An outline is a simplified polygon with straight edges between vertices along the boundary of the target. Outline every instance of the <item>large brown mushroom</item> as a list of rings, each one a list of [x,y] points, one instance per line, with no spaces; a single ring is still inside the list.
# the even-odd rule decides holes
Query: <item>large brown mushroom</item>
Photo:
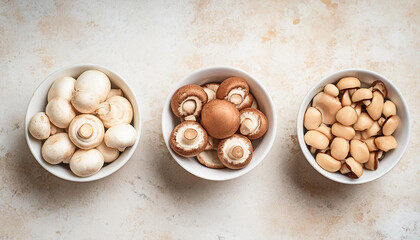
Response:
[[[203,105],[206,103],[208,98],[206,93],[201,86],[193,84],[189,84],[191,85],[186,85],[180,88],[176,91],[172,97],[171,102],[171,108],[174,114],[178,117],[189,120],[196,120],[200,116]]]
[[[241,122],[240,129],[240,133],[250,139],[257,139],[261,137],[265,134],[268,129],[268,120],[266,116],[260,111],[256,109],[251,108],[247,108],[240,111],[240,118]]]
[[[249,92],[249,87],[247,83],[244,79],[237,77],[230,77],[222,82],[219,87],[216,94],[216,98],[221,100],[223,99],[227,100],[232,103],[238,108],[242,104]]]
[[[233,104],[226,100],[215,99],[204,105],[201,116],[201,123],[206,130],[209,135],[217,139],[223,139],[231,136],[238,130],[240,123],[240,119],[239,112]]]
[[[170,145],[173,151],[182,156],[187,157],[191,157],[195,156],[200,153],[204,150],[208,143],[208,136],[206,132],[200,124],[194,121],[187,120],[176,126],[172,132],[170,136]]]
[[[219,89],[220,84],[216,83],[209,83],[202,86],[203,89],[206,93],[208,98],[207,102],[212,101],[210,100],[216,99],[216,94],[218,87]]]
[[[221,141],[218,146],[218,156],[221,162],[227,167],[231,169],[240,169],[246,167],[250,162],[252,158],[253,152],[253,148],[250,140],[246,137],[238,134],[234,134],[234,135]]]

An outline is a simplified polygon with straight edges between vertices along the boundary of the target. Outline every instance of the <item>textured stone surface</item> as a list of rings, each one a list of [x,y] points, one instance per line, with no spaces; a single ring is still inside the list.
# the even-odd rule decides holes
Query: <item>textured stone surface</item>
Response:
[[[179,3],[172,1],[62,1],[1,1],[0,7],[0,238],[35,239],[131,239],[251,239],[308,238],[420,239],[420,161],[419,157],[420,79],[420,1],[414,1],[213,1],[195,1]],[[23,122],[27,104],[34,90],[48,74],[60,68],[75,63],[94,63],[109,67],[130,80],[140,101],[144,121],[141,142],[132,159],[118,172],[102,180],[89,183],[72,183],[54,177],[38,165],[25,143]],[[168,94],[181,78],[195,69],[210,65],[231,65],[244,69],[260,79],[269,90],[276,104],[279,118],[276,142],[266,159],[253,171],[235,180],[224,182],[212,182],[196,178],[181,168],[170,156],[163,142],[160,125],[161,110]],[[376,181],[358,186],[341,185],[322,177],[305,160],[298,146],[295,127],[298,107],[308,89],[324,76],[338,70],[352,67],[366,68],[382,74],[392,80],[405,96],[411,111],[413,130],[410,146],[400,163],[386,175]]]

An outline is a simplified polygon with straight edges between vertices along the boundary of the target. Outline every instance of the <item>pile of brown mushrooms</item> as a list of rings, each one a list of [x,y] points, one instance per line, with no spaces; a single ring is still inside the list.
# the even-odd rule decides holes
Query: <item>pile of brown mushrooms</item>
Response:
[[[32,117],[28,126],[29,133],[35,138],[43,141],[42,152],[43,159],[50,164],[69,164],[71,171],[76,175],[80,177],[92,176],[100,170],[105,163],[110,163],[117,159],[120,153],[135,143],[137,134],[135,129],[131,124],[133,116],[132,104],[124,97],[121,89],[111,89],[111,83],[107,75],[97,70],[87,70],[80,75],[77,80],[71,77],[65,77],[55,80],[48,92],[48,102],[45,112],[39,112]]]
[[[312,106],[307,109],[304,118],[304,126],[307,131],[303,139],[309,147],[311,153],[316,155],[316,161],[320,167],[329,172],[339,172],[351,178],[359,178],[363,173],[363,168],[370,170],[377,170],[379,161],[384,157],[386,152],[396,148],[398,144],[396,140],[392,135],[399,125],[399,121],[395,104],[387,98],[387,90],[385,84],[379,80],[372,83],[370,87],[362,88],[360,80],[354,77],[346,77],[339,80],[336,85],[332,84],[327,84],[322,91],[315,96],[312,101]]]
[[[231,77],[224,80],[221,84],[215,83],[211,83],[201,86],[193,84],[187,85],[180,88],[173,94],[171,101],[171,108],[174,114],[181,119],[181,123],[174,128],[170,137],[170,145],[173,151],[178,154],[185,157],[196,157],[199,163],[207,167],[218,169],[222,168],[239,169],[246,167],[251,161],[253,153],[253,147],[250,140],[258,139],[264,135],[268,128],[268,121],[265,115],[259,110],[256,101],[250,92],[248,84],[244,79],[237,77]]]

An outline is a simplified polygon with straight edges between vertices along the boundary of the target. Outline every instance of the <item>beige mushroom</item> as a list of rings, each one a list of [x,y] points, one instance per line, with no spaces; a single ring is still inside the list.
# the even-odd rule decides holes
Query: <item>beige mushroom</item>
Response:
[[[372,171],[377,169],[378,167],[378,152],[371,152],[369,155],[369,160],[364,165],[365,168],[369,170],[373,170]]]
[[[332,134],[337,137],[341,137],[347,140],[352,140],[355,135],[355,131],[352,127],[348,126],[345,126],[340,123],[337,122],[332,125],[331,130]]]
[[[234,135],[221,141],[218,146],[218,150],[217,151],[219,160],[227,167],[231,169],[241,169],[247,166],[250,162],[252,158],[253,152],[253,148],[250,140],[244,136],[238,134],[234,134]]]
[[[379,124],[378,125],[378,121],[374,121],[370,128],[366,129],[367,130],[362,131],[362,139],[365,139],[370,138],[370,137],[379,135],[381,132],[381,128]]]
[[[102,121],[104,126],[107,128],[121,124],[128,124],[132,121],[133,117],[133,110],[130,102],[126,98],[119,96],[114,96],[109,98],[105,101],[99,105],[99,107],[96,111],[97,115]]]
[[[341,165],[341,162],[335,159],[329,155],[327,154],[322,153],[318,153],[316,156],[316,161],[320,167],[329,172],[336,172],[340,169]]]
[[[304,117],[304,127],[308,130],[312,130],[316,129],[321,125],[322,121],[322,116],[321,112],[318,109],[313,107],[309,107],[306,111]]]
[[[349,92],[349,90],[344,90],[343,94],[341,96],[341,103],[343,107],[348,106],[350,106],[352,103],[351,98]]]
[[[118,149],[111,148],[107,146],[106,146],[105,142],[103,142],[98,146],[95,148],[99,151],[100,151],[104,158],[104,162],[107,163],[113,162],[115,160],[119,157],[119,153]]]
[[[364,112],[362,112],[359,116],[356,122],[353,126],[353,128],[357,131],[362,131],[370,128],[374,122],[368,114]]]
[[[373,92],[376,91],[380,92],[383,96],[383,98],[386,98],[387,96],[387,90],[385,85],[382,81],[378,80],[374,81],[371,85],[371,88]]]
[[[45,142],[42,147],[41,152],[43,159],[47,162],[51,164],[68,163],[76,148],[69,138],[67,133],[59,133],[49,137]]]
[[[241,104],[237,105],[237,109],[240,111],[246,108],[251,108],[251,107],[254,102],[254,98],[252,94],[248,93],[245,98],[242,102]]]
[[[137,132],[135,128],[131,125],[129,124],[121,124],[112,127],[108,129],[105,133],[104,140],[105,143],[108,147],[117,149],[122,152],[128,147],[129,147],[133,146],[136,141],[137,137]]]
[[[203,165],[207,167],[215,169],[219,169],[226,168],[220,160],[219,161],[217,150],[211,149],[213,150],[207,150],[203,151],[196,156],[198,161]]]
[[[123,91],[120,89],[111,89],[106,98],[107,99],[108,99],[115,96],[119,96],[123,97]]]
[[[180,88],[176,91],[172,97],[171,102],[171,108],[173,112],[177,117],[184,118],[191,116],[188,120],[196,120],[200,115],[204,104],[207,103],[207,95],[203,88],[198,85],[190,84],[191,85],[186,85]]]
[[[391,101],[390,100],[386,100],[383,106],[383,116],[384,114],[385,118],[387,118],[391,116],[396,115],[396,108],[395,104]]]
[[[227,100],[223,100],[215,99],[204,105],[201,116],[201,123],[206,130],[209,135],[217,139],[223,139],[231,136],[238,130],[240,123],[240,117],[239,112],[235,106]]]
[[[220,84],[220,85],[216,93],[216,98],[222,100],[224,99],[232,103],[237,107],[242,104],[249,92],[249,87],[247,83],[244,79],[237,77],[231,77],[226,79]]]
[[[65,129],[61,128],[59,128],[52,123],[50,121],[50,135],[53,135],[59,133],[65,132]]]
[[[346,159],[345,164],[347,168],[350,172],[348,173],[347,174],[348,177],[355,179],[359,178],[363,173],[363,166],[357,161],[354,158],[350,157]]]
[[[375,137],[369,137],[369,138],[362,140],[367,146],[370,153],[371,152],[378,151],[378,149],[375,144],[374,139],[375,141]]]
[[[178,154],[185,157],[192,157],[197,155],[203,151],[206,147],[208,143],[208,137],[207,133],[202,126],[198,123],[194,121],[185,121],[175,127],[171,133],[169,141],[172,150]]]
[[[397,128],[399,124],[399,120],[398,116],[394,115],[388,118],[387,118],[382,127],[382,131],[383,135],[387,136],[393,134],[394,132]]]
[[[40,140],[44,140],[48,138],[50,136],[51,130],[51,125],[48,116],[44,113],[46,112],[39,112],[34,115],[31,119],[28,126],[28,130],[31,135],[36,139]]]
[[[76,175],[80,177],[88,177],[93,175],[97,173],[102,167],[104,163],[104,158],[100,151],[96,149],[92,149],[88,150],[78,149],[73,155],[70,161],[70,168],[72,172]]]
[[[257,139],[261,137],[267,132],[268,128],[268,120],[266,116],[260,111],[256,109],[251,108],[247,108],[240,111],[240,127],[239,129],[241,134],[249,138],[250,139]]]
[[[203,89],[207,95],[207,102],[211,101],[212,100],[216,99],[216,94],[218,87],[219,89],[220,84],[216,83],[209,83],[202,86]]]
[[[323,92],[320,92],[315,96],[313,100],[312,107],[315,107],[321,112],[322,116],[322,122],[328,125],[333,124],[336,120],[335,116],[338,111],[343,107],[337,97],[333,97]]]
[[[311,131],[306,132],[304,136],[305,143],[310,146],[316,149],[320,149],[319,150],[327,148],[329,144],[329,139],[323,133],[313,130],[309,130]]]
[[[371,91],[369,89],[363,88],[359,88],[352,96],[352,102],[359,102],[372,99],[373,96]]]
[[[379,149],[385,152],[387,152],[391,150],[396,148],[398,145],[398,144],[395,138],[391,135],[392,136],[385,136],[377,137],[375,140],[375,144],[377,147]]]
[[[48,92],[48,97],[47,95],[48,102],[52,99],[56,97],[61,97],[69,101],[71,100],[74,91],[75,79],[71,77],[63,77],[54,81]]]
[[[335,137],[331,143],[331,148],[330,146],[331,151],[331,155],[334,159],[339,160],[344,160],[347,156],[349,152],[349,143],[346,139],[338,137]]]
[[[374,91],[373,94],[372,100],[370,104],[366,106],[366,110],[373,120],[377,120],[381,117],[383,108],[384,101],[384,97],[383,96],[379,91]]]
[[[73,108],[69,101],[68,102],[65,98],[59,97],[55,97],[49,101],[46,107],[46,114],[49,118],[50,121],[56,126],[60,128],[67,128],[72,120],[76,115],[76,113]]]
[[[340,90],[350,89],[359,88],[361,84],[359,79],[355,77],[345,77],[341,79],[340,79],[336,85],[336,87]]]
[[[337,97],[339,94],[339,89],[333,84],[327,84],[324,88],[324,92],[327,94],[332,95],[330,96]]]
[[[350,154],[354,159],[360,163],[366,163],[369,159],[369,151],[367,145],[363,142],[359,140],[351,140],[350,143]]]
[[[330,140],[331,140],[335,137],[332,135],[331,128],[324,124],[322,124],[316,129],[315,130],[322,133]]]
[[[349,126],[355,124],[358,119],[358,117],[356,111],[350,106],[346,106],[342,108],[336,113],[336,120],[340,123],[346,126]]]
[[[98,146],[102,143],[104,136],[104,127],[101,121],[96,117],[92,115],[88,114],[80,114],[73,119],[68,129],[69,138],[78,148],[85,149],[90,149],[94,148]]]

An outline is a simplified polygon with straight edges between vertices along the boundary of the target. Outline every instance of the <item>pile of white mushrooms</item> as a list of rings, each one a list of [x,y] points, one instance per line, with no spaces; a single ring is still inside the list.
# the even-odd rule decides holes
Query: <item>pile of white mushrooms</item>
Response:
[[[179,155],[186,157],[196,157],[199,163],[207,167],[217,169],[223,168],[238,169],[244,168],[250,163],[253,153],[253,147],[250,140],[257,139],[263,136],[266,132],[268,128],[268,121],[266,117],[258,108],[257,103],[250,91],[247,83],[244,79],[237,77],[231,77],[224,80],[221,84],[215,83],[211,83],[201,86],[193,84],[187,85],[180,88],[173,94],[171,101],[171,108],[174,114],[181,119],[181,123],[174,128],[170,137],[170,145],[172,150]]]
[[[137,134],[135,129],[131,124],[133,117],[133,111],[131,103],[124,97],[121,89],[111,89],[111,82],[107,75],[97,70],[87,70],[80,75],[77,80],[71,77],[65,77],[55,80],[48,92],[48,102],[45,112],[39,112],[32,117],[28,126],[29,133],[36,139],[44,141],[42,148],[42,158],[50,164],[69,164],[71,171],[76,175],[80,177],[92,176],[100,170],[105,163],[110,163],[117,159],[120,153],[135,143]]]
[[[386,152],[396,148],[398,144],[396,140],[392,135],[399,125],[399,121],[395,104],[387,98],[387,90],[385,84],[379,80],[372,83],[370,87],[362,88],[360,80],[354,77],[346,77],[339,80],[336,85],[332,84],[327,84],[322,91],[313,98],[312,106],[307,109],[304,118],[304,126],[307,131],[303,139],[309,147],[311,153],[316,155],[316,161],[320,167],[329,172],[339,172],[351,178],[359,178],[363,173],[363,168],[373,171],[377,169],[379,161],[383,159]]]

